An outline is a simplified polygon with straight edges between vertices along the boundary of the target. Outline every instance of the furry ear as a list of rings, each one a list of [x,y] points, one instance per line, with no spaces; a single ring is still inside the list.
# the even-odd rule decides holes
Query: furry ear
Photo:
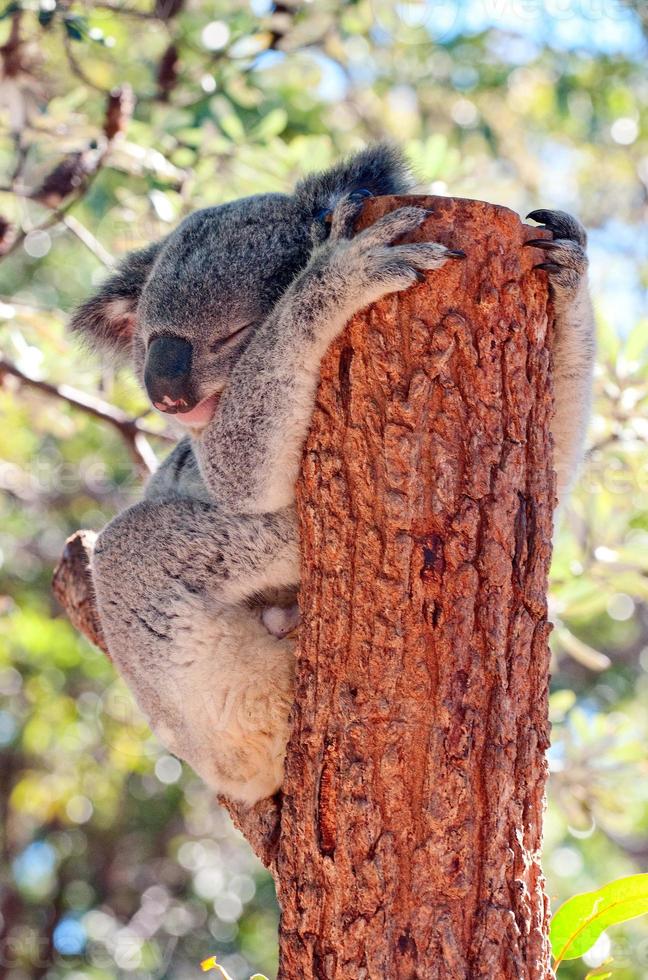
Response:
[[[330,169],[310,176],[300,181],[295,190],[295,199],[314,215],[323,208],[333,208],[338,200],[345,194],[363,189],[367,190],[373,195],[406,194],[414,184],[410,168],[401,149],[389,142],[381,142],[370,146]]]
[[[74,334],[78,334],[91,349],[116,360],[124,360],[129,357],[135,326],[135,314],[140,295],[159,252],[161,243],[154,243],[141,250],[129,253],[116,270],[102,285],[98,292],[75,310],[67,328]]]

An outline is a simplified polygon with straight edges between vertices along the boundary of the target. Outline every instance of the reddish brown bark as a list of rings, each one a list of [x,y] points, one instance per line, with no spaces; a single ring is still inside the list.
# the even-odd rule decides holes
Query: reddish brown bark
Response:
[[[469,259],[428,275],[427,281],[356,316],[327,356],[298,492],[303,554],[302,607],[294,728],[288,752],[284,797],[248,810],[228,806],[262,860],[274,870],[282,910],[280,976],[285,980],[387,980],[476,978],[541,980],[550,976],[546,902],[539,862],[546,767],[548,670],[546,596],[554,492],[549,431],[551,390],[546,278],[530,269],[537,258],[521,244],[539,231],[522,225],[511,211],[478,202],[422,197],[433,213],[414,238],[437,240],[465,250]],[[91,607],[68,578],[57,593],[82,631]],[[366,223],[404,202],[396,198],[371,200],[362,219]]]
[[[89,563],[96,536],[94,532],[87,530],[81,530],[76,532],[67,539],[62,557],[55,569],[52,581],[52,589],[59,603],[64,607],[73,626],[84,635],[110,658],[105,641],[95,603]]]
[[[481,203],[437,198],[411,199],[434,210],[414,239],[439,241],[465,250],[468,258],[429,275],[426,282],[385,300],[356,317],[326,358],[299,489],[303,560],[303,608],[293,733],[288,754],[277,879],[282,910],[280,975],[287,980],[374,978],[488,978],[494,980],[550,977],[546,906],[539,860],[546,767],[548,670],[546,594],[554,496],[549,429],[551,402],[546,276],[530,270],[538,255],[521,244],[537,232],[523,226],[512,212]],[[369,223],[404,200],[371,201],[363,220]]]

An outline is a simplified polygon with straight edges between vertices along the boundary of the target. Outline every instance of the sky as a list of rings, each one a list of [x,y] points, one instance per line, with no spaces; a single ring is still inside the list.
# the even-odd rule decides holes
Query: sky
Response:
[[[619,0],[412,0],[397,4],[390,0],[371,0],[377,21],[388,30],[406,30],[408,24],[414,27],[424,25],[436,41],[450,40],[459,33],[475,33],[493,27],[512,32],[527,40],[531,45],[547,43],[557,47],[576,48],[609,53],[619,52],[638,57],[645,51],[645,45],[634,14]]]

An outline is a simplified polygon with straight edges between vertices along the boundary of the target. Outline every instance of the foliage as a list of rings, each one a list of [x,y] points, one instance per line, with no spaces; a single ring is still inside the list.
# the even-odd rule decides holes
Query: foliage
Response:
[[[574,896],[562,905],[553,917],[551,925],[551,941],[557,969],[564,960],[577,958],[588,951],[606,928],[648,913],[648,874],[639,874],[616,880],[595,891]]]
[[[575,210],[591,228],[592,280],[599,311],[601,354],[589,459],[576,492],[561,519],[552,586],[554,621],[553,739],[545,863],[553,905],[613,878],[646,870],[648,851],[647,713],[648,669],[648,433],[647,228],[648,156],[646,41],[633,6],[572,4],[552,14],[527,4],[452,3],[391,4],[380,0],[325,0],[321,2],[130,0],[127,4],[23,0],[0,9],[0,258],[0,352],[25,376],[75,388],[141,418],[154,453],[163,453],[162,426],[127,373],[100,369],[64,335],[65,315],[102,278],[111,259],[166,233],[192,209],[258,191],[287,189],[298,177],[375,137],[389,135],[405,142],[426,191],[491,199],[524,213],[541,205]],[[276,907],[271,883],[194,775],[166,754],[148,732],[107,661],[76,635],[50,597],[49,578],[66,536],[81,526],[98,528],[137,494],[147,456],[115,426],[74,406],[65,388],[58,397],[5,372],[1,393],[0,726],[2,819],[0,912],[4,930],[0,975],[21,978],[195,977],[202,959],[214,953],[235,980],[275,970]],[[637,980],[648,970],[648,929],[639,918],[612,933],[615,978]],[[560,967],[564,978],[581,977],[596,964],[590,954]],[[611,951],[597,944],[600,963]]]

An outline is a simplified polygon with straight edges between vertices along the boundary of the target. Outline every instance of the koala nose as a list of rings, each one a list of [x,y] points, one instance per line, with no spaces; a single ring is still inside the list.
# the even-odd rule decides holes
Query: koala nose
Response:
[[[196,400],[191,383],[191,373],[193,349],[190,342],[182,338],[171,336],[162,336],[154,339],[149,345],[146,359],[144,377],[145,387],[153,405],[160,410],[171,414],[188,411],[195,406]]]

